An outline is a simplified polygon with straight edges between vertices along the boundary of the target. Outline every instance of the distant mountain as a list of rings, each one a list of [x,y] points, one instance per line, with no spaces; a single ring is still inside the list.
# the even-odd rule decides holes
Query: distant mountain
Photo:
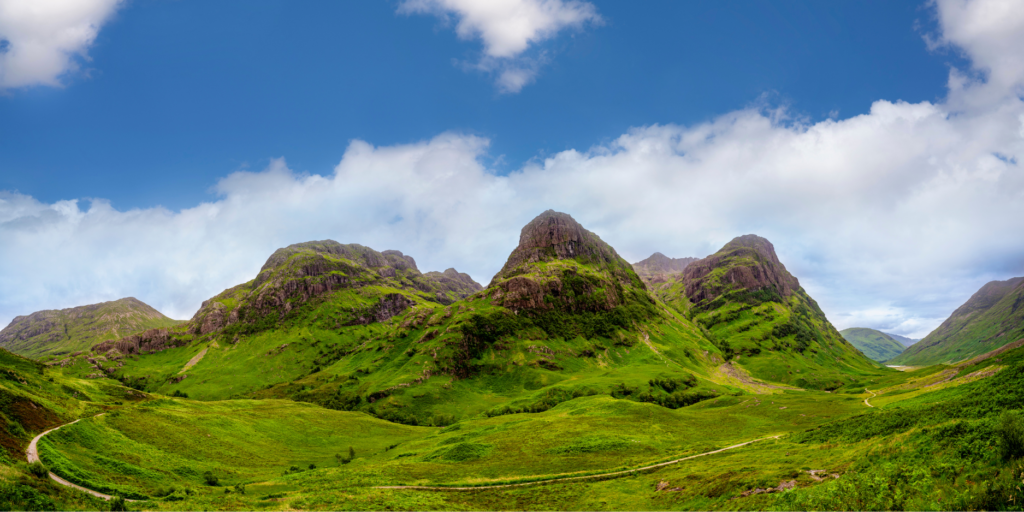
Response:
[[[936,329],[894,359],[889,363],[908,365],[925,365],[960,361],[995,349],[1024,337],[1024,276],[1004,281],[993,281],[986,284]]]
[[[679,274],[690,264],[699,259],[691,257],[679,258],[670,258],[659,252],[656,252],[648,258],[631,265],[634,270],[648,286],[656,285],[667,281],[671,276]]]
[[[920,341],[920,339],[914,339],[895,334],[891,333],[883,333],[889,336],[896,340],[904,347],[908,347]]]
[[[889,360],[903,352],[904,346],[896,339],[892,336],[876,330],[868,328],[850,328],[840,331],[843,337],[870,359],[880,362],[884,362]]]
[[[0,332],[0,346],[14,353],[33,358],[61,355],[86,350],[103,341],[120,338],[149,329],[175,326],[182,322],[168,318],[153,308],[137,299],[130,297],[114,301],[59,310],[49,310],[39,311],[26,316],[19,316]]]

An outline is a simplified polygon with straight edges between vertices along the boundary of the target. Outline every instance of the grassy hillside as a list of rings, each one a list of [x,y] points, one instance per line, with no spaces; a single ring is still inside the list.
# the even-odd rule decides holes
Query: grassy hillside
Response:
[[[689,265],[681,275],[657,291],[662,300],[697,325],[708,340],[715,344],[726,358],[756,377],[768,381],[804,388],[832,390],[860,385],[861,380],[881,371],[842,337],[829,322],[814,300],[801,288],[797,279],[789,273],[778,259],[770,242],[752,234],[735,239],[713,255]]]
[[[840,331],[840,334],[856,348],[869,358],[879,362],[885,362],[900,354],[903,350],[904,346],[892,336],[876,330],[867,328],[850,328]]]
[[[1024,276],[1005,281],[993,281],[984,286],[935,330],[919,342],[910,347],[890,362],[894,364],[911,365],[924,365],[960,361],[992,350],[1004,345],[1024,338]]]
[[[15,353],[34,358],[56,357],[87,350],[104,341],[120,338],[150,329],[169,327],[182,323],[166,317],[155,309],[136,299],[130,297],[114,301],[60,310],[39,311],[27,316],[18,316],[0,332],[0,346]]]

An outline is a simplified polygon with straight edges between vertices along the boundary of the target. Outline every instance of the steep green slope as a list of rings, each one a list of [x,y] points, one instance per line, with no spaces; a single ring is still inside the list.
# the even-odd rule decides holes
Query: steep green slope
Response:
[[[866,328],[850,328],[840,331],[840,334],[856,348],[869,358],[879,362],[885,362],[900,354],[904,348],[902,344],[891,336],[877,330]]]
[[[679,274],[690,264],[698,260],[698,258],[689,257],[681,258],[670,258],[657,251],[651,256],[639,262],[632,264],[633,269],[637,274],[649,287],[664,283],[672,276]]]
[[[814,300],[801,288],[797,279],[789,273],[778,259],[771,242],[755,235],[744,235],[731,241],[715,254],[691,264],[673,281],[659,288],[658,293],[665,302],[700,326],[705,336],[718,346],[722,353],[758,378],[805,388],[832,390],[845,386],[856,386],[863,377],[876,374],[878,367],[846,341],[829,322]]]
[[[64,355],[88,349],[101,342],[122,337],[149,329],[175,326],[181,322],[169,318],[137,299],[130,297],[114,301],[60,310],[39,311],[27,316],[18,316],[0,332],[0,346],[16,353],[34,358]]]
[[[993,350],[1024,337],[1024,276],[1004,281],[994,281],[986,284],[936,329],[919,342],[908,348],[900,355],[891,360],[890,364],[913,365],[926,365],[959,361]]]

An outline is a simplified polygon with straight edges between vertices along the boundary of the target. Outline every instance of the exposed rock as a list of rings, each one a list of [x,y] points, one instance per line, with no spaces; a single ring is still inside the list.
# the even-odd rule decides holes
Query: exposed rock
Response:
[[[401,313],[401,312],[415,304],[414,302],[403,295],[399,294],[388,294],[380,298],[379,302],[372,307],[362,313],[355,319],[348,324],[351,325],[364,325],[375,322],[383,322]]]
[[[778,258],[771,243],[767,240],[755,235],[745,235],[734,239],[713,255],[688,265],[683,272],[681,277],[685,284],[685,292],[690,301],[695,304],[712,301],[724,293],[737,290],[771,289],[782,297],[787,297],[800,287],[798,280],[788,272]],[[716,269],[725,269],[725,272],[715,273]]]
[[[632,267],[645,283],[649,285],[666,282],[669,277],[680,274],[688,265],[699,260],[692,257],[678,258],[670,258],[659,252],[656,252],[651,256],[639,262],[632,264]]]
[[[145,352],[154,352],[184,345],[188,342],[172,336],[169,329],[152,329],[138,334],[122,338],[118,340],[110,340],[97,345],[92,348],[92,352],[100,354],[115,350],[121,354],[133,355]]]

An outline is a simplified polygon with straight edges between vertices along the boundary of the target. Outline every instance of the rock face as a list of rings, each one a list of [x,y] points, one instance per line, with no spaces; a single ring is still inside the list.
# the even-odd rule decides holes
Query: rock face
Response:
[[[986,284],[966,302],[952,313],[937,329],[893,359],[889,364],[923,365],[958,361],[984,353],[1024,338],[1024,276],[1002,281],[993,281]]]
[[[672,276],[680,274],[691,263],[698,261],[698,259],[693,257],[677,258],[670,258],[659,252],[656,252],[651,256],[639,262],[632,264],[632,267],[645,283],[649,286],[666,282]]]
[[[184,345],[188,343],[172,336],[169,329],[153,329],[134,335],[115,340],[106,341],[93,347],[91,352],[98,353],[106,353],[112,350],[117,350],[120,354],[129,355],[150,352],[155,352]]]
[[[572,312],[609,310],[628,302],[632,294],[639,293],[647,298],[646,287],[628,263],[595,234],[585,229],[568,214],[547,210],[522,228],[519,244],[512,252],[503,268],[492,280],[487,292],[495,303],[514,311],[529,310],[537,311],[557,309]]]
[[[88,349],[93,345],[104,340],[125,336],[148,329],[173,326],[180,322],[168,318],[148,305],[132,297],[113,301],[59,310],[48,310],[36,312],[30,315],[16,317],[0,334],[0,346],[19,354],[31,357],[42,357],[50,355],[60,355]]]
[[[396,250],[377,251],[358,244],[343,244],[330,240],[293,244],[272,253],[253,281],[232,288],[205,302],[189,323],[189,332],[195,335],[214,333],[239,322],[252,323],[262,321],[269,316],[279,318],[313,300],[327,297],[342,290],[357,290],[369,286],[404,290],[423,300],[447,305],[482,289],[471,277],[451,269],[421,274],[413,258]],[[385,321],[414,303],[414,299],[395,294],[383,294],[370,308],[354,311],[346,323],[364,323]]]
[[[798,280],[787,271],[776,255],[773,245],[767,240],[756,235],[744,235],[734,239],[713,255],[688,265],[682,275],[686,294],[693,305],[709,304],[725,293],[739,290],[756,291],[763,290],[769,293],[775,293],[784,298],[789,296],[800,287]]]

